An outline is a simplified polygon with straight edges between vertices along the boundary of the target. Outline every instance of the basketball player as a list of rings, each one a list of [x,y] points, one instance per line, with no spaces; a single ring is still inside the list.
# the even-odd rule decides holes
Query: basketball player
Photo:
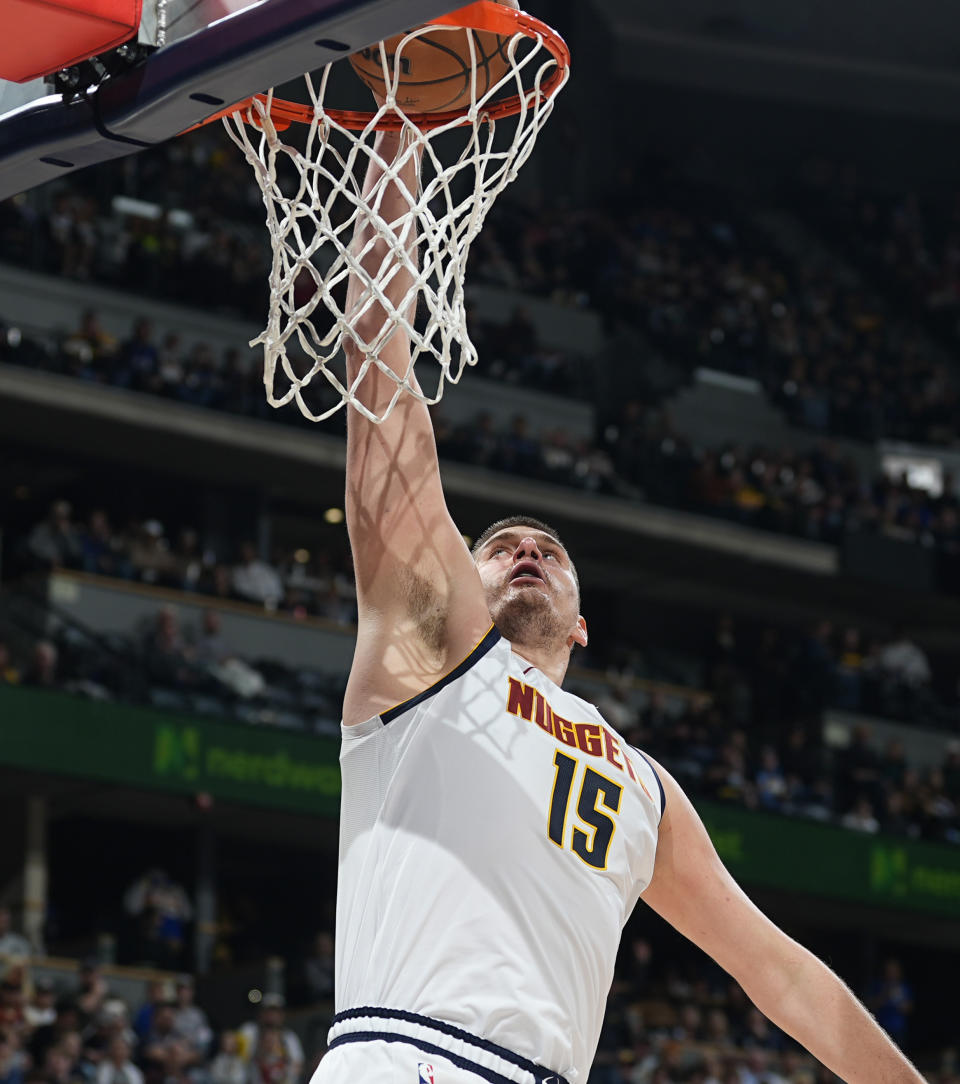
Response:
[[[836,974],[766,919],[724,869],[694,808],[668,772],[625,742],[591,705],[561,689],[571,650],[588,642],[574,563],[553,528],[524,515],[495,523],[469,552],[445,505],[431,423],[426,406],[404,394],[386,423],[376,426],[352,410],[348,419],[346,504],[359,598],[358,639],[343,709],[343,782],[336,950],[336,1016],[314,1084],[585,1084],[595,1052],[622,927],[640,898],[731,973],[762,1012],[850,1084],[921,1084],[922,1079]],[[399,220],[417,186],[416,163],[410,155],[379,206],[385,221]],[[384,324],[383,308],[361,306],[362,284],[353,279],[348,304],[357,332],[372,340]],[[367,224],[353,243],[369,275],[397,257]],[[372,366],[359,388],[364,404],[379,414],[394,394],[395,382]],[[396,373],[406,372],[410,346],[396,331],[380,353]],[[383,133],[376,144],[383,161],[403,162],[401,136]],[[388,289],[390,304],[401,306],[411,280],[399,270]],[[368,192],[382,174],[375,160],[366,175]],[[347,363],[354,378],[363,359],[352,348]]]

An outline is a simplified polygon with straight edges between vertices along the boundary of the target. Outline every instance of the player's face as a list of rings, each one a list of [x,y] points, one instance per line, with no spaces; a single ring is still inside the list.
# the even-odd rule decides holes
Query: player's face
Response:
[[[566,551],[554,537],[542,531],[521,525],[507,528],[488,539],[477,555],[476,561],[492,618],[501,633],[512,642],[540,646],[553,646],[573,638],[580,642],[579,591],[572,564]]]

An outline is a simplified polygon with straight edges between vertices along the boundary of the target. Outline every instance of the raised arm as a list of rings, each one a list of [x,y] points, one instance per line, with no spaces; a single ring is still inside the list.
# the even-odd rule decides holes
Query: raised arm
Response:
[[[482,636],[491,623],[478,576],[466,546],[447,509],[442,490],[434,434],[427,406],[403,391],[388,419],[378,426],[350,408],[347,429],[346,513],[357,581],[359,620],[357,647],[344,702],[344,722],[357,723],[420,692],[453,668]],[[403,160],[397,181],[386,184],[377,209],[386,222],[399,221],[409,210],[418,185],[416,154],[404,155],[403,135],[379,132],[374,149],[385,163]],[[365,273],[375,276],[395,264],[396,270],[384,291],[390,303],[400,308],[413,279],[369,219],[359,221],[352,244]],[[381,304],[369,303],[362,279],[355,276],[348,283],[347,312],[357,336],[369,342],[384,333],[387,314]],[[381,414],[396,392],[396,382],[372,364],[358,386],[358,397],[373,413]],[[396,374],[405,375],[411,359],[407,336],[398,326],[380,348],[380,357]],[[365,359],[356,344],[348,339],[347,376],[353,383]],[[376,159],[370,160],[364,188],[369,195],[381,181],[384,170]],[[410,301],[406,312],[412,323],[416,302]]]
[[[848,1084],[924,1084],[924,1080],[839,977],[821,961],[772,923],[746,896],[722,864],[697,813],[675,780],[658,765],[666,797],[653,878],[642,898],[654,910],[709,955],[738,981],[757,1008]]]

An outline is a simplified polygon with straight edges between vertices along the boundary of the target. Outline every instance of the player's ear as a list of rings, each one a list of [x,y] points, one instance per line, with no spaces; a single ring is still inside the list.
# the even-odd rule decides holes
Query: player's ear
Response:
[[[577,621],[573,632],[569,638],[569,645],[571,648],[576,644],[582,647],[586,647],[588,642],[587,626],[585,620],[582,615],[578,615]]]

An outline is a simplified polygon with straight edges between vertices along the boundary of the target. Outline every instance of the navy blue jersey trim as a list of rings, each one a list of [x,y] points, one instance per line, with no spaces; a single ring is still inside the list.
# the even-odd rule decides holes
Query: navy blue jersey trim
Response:
[[[493,626],[460,664],[438,681],[420,693],[380,714],[381,723],[386,724],[441,691],[444,687],[463,675],[501,639],[501,633]]]
[[[486,1051],[532,1074],[537,1081],[544,1080],[554,1084],[568,1084],[563,1077],[512,1051],[455,1026],[439,1020],[404,1010],[370,1007],[358,1007],[335,1014],[331,1027],[342,1021],[360,1018],[379,1018],[398,1020],[427,1027]],[[360,1033],[369,1037],[403,1039],[421,1046],[419,1042],[396,1034]],[[336,1038],[329,1046],[352,1037],[348,1035]],[[503,1078],[494,1073],[498,1081]],[[441,1050],[448,1057],[453,1057]]]
[[[665,792],[659,775],[656,769],[647,756],[637,747],[631,746],[647,763],[656,778],[661,798],[661,810],[660,819],[661,821],[666,805]]]
[[[469,1072],[493,1084],[514,1084],[511,1080],[497,1072],[451,1052],[440,1046],[393,1033],[369,1032],[358,1032],[337,1037],[327,1046],[330,1051],[343,1044],[376,1041],[407,1044],[422,1053],[441,1057],[460,1068]],[[549,1074],[541,1069],[535,1079],[540,1084],[568,1084],[564,1079],[556,1074]]]

